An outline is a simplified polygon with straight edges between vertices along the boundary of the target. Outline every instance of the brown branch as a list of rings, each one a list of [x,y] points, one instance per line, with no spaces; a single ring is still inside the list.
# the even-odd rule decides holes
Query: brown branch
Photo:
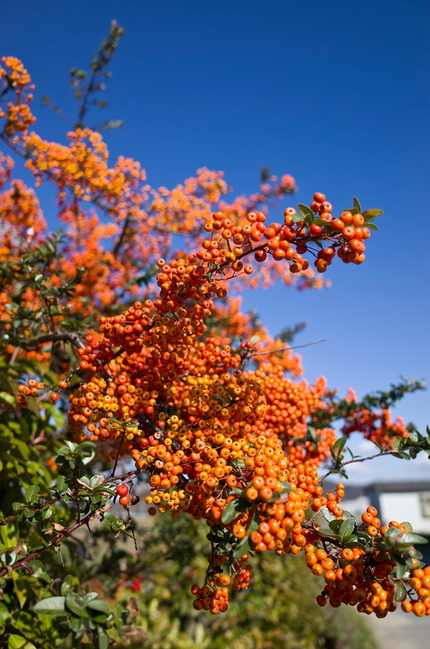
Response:
[[[127,216],[124,223],[120,236],[115,244],[115,245],[112,251],[113,256],[116,257],[121,247],[124,240],[131,220],[130,216]]]
[[[54,341],[52,342],[61,341],[69,342],[73,345],[78,348],[85,348],[85,343],[77,333],[71,332],[60,332],[58,333],[53,333],[45,334],[26,340],[19,340],[18,345],[23,348],[34,347],[47,342]]]
[[[28,509],[36,511],[42,509],[47,506],[49,506],[57,502],[61,499],[60,497],[56,497],[56,498],[37,505],[25,505]],[[9,517],[9,518],[2,520],[0,520],[0,526],[3,525],[13,522],[18,519],[19,515],[18,513],[17,515]]]

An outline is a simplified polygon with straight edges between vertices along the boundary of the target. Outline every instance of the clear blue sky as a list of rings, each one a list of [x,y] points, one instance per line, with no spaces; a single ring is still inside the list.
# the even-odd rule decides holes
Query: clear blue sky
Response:
[[[21,57],[37,85],[37,104],[44,93],[73,115],[67,73],[72,66],[84,67],[114,18],[127,30],[112,66],[113,76],[106,96],[112,105],[101,118],[124,118],[125,127],[106,137],[113,157],[122,154],[141,160],[151,184],[173,186],[202,166],[223,170],[236,193],[250,193],[258,187],[260,167],[267,164],[275,174],[292,173],[301,190],[288,204],[310,201],[313,191],[323,191],[337,209],[347,208],[354,193],[366,207],[379,207],[386,212],[379,220],[380,231],[369,242],[366,262],[359,267],[334,264],[326,275],[334,285],[329,291],[298,293],[280,286],[246,296],[246,305],[257,309],[273,334],[285,325],[305,320],[310,324],[297,343],[328,337],[331,341],[302,350],[308,379],[324,373],[333,387],[354,387],[360,396],[371,389],[384,389],[401,375],[430,380],[429,195],[430,4],[425,0],[294,2],[283,1],[219,0],[215,3],[168,0],[126,2],[91,0],[0,1],[0,53]],[[408,396],[396,411],[423,428],[430,420],[430,392]],[[46,138],[64,140],[65,125],[45,108],[40,108],[38,129]],[[404,462],[392,460],[382,477],[400,476]],[[430,462],[415,464],[414,477],[430,477]],[[46,191],[43,206],[48,217],[55,213]]]

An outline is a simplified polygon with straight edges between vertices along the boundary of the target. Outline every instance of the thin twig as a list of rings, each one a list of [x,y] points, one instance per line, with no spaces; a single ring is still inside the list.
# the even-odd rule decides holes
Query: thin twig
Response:
[[[374,459],[378,457],[381,457],[392,454],[399,451],[396,449],[389,450],[383,451],[374,455],[363,458],[358,458],[349,460],[340,464],[334,468],[330,469],[326,474],[319,479],[320,482],[327,478],[334,471],[336,471],[345,466],[352,463],[362,462]]]
[[[316,344],[330,340],[328,339],[321,339],[319,340],[310,342],[305,344],[293,346],[288,346],[281,348],[276,349],[267,351],[257,352],[250,354],[250,358],[251,357],[259,355],[266,355],[279,352],[301,348]]]
[[[125,435],[125,428],[124,428],[121,436],[119,445],[117,451],[113,468],[111,474],[111,478],[113,478],[114,477],[118,462],[120,454],[121,448]]]

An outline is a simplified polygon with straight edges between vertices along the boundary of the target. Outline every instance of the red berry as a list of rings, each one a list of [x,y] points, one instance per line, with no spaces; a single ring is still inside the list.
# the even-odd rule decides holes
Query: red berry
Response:
[[[55,392],[52,392],[50,395],[50,400],[53,404],[54,403],[59,399],[59,394]]]
[[[322,231],[322,227],[320,225],[314,224],[310,226],[310,234],[314,236],[318,236],[320,235]]]
[[[313,198],[315,202],[323,203],[326,199],[326,197],[323,193],[317,192],[315,194],[314,192]]]
[[[131,500],[130,496],[128,495],[124,495],[119,499],[119,503],[122,505],[126,506],[130,504]]]
[[[116,493],[121,496],[126,496],[129,492],[129,488],[128,486],[124,484],[119,484],[116,489]]]

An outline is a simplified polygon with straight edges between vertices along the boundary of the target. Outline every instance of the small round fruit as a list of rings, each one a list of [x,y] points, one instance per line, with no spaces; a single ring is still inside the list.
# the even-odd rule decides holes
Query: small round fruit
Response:
[[[130,496],[128,495],[124,495],[119,499],[119,503],[124,506],[128,506],[130,504],[131,500]]]
[[[310,228],[310,234],[313,236],[319,236],[322,232],[322,228],[321,226],[316,224],[312,224]]]
[[[120,496],[126,496],[129,492],[129,488],[128,486],[124,484],[119,484],[116,489],[116,493]]]

